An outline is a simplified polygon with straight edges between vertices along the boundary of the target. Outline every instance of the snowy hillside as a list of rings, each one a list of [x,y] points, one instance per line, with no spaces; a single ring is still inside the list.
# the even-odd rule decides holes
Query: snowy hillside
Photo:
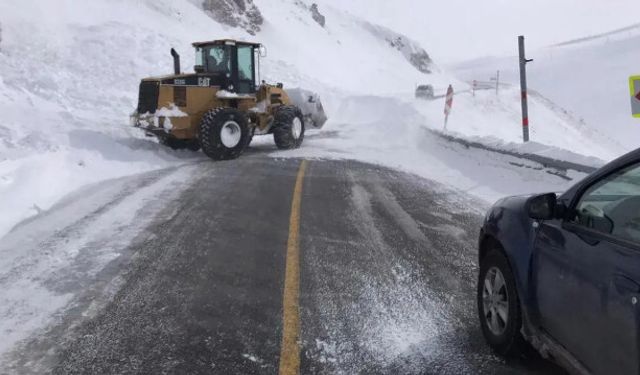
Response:
[[[385,122],[372,127],[349,125],[359,140],[382,140],[400,149],[404,147],[403,121],[415,113],[421,114],[413,126],[440,129],[442,121],[442,100],[426,103],[412,99],[415,84],[430,83],[441,94],[450,83],[460,92],[468,90],[468,85],[441,70],[431,58],[428,45],[422,46],[412,38],[377,24],[375,19],[360,19],[353,5],[330,1],[314,3],[302,0],[208,1],[203,3],[195,0],[85,1],[44,2],[39,0],[0,3],[0,24],[3,30],[0,51],[0,194],[4,211],[0,219],[0,236],[10,230],[17,222],[47,209],[64,195],[84,185],[112,178],[202,159],[202,154],[170,151],[128,126],[128,116],[136,105],[139,78],[171,72],[172,66],[169,50],[173,46],[181,54],[183,70],[190,70],[194,57],[190,42],[227,37],[262,42],[267,48],[268,56],[262,60],[261,78],[271,82],[283,82],[286,87],[299,86],[319,92],[330,118],[325,131],[330,132],[345,126],[345,104],[365,95],[386,98],[388,111],[405,111],[380,113],[380,103],[356,100],[363,117],[376,112]],[[515,92],[507,91],[498,100],[484,94],[472,99],[467,93],[457,98],[449,130],[467,136],[489,136],[509,142],[517,141],[519,129],[517,115],[519,106]],[[545,118],[547,124],[533,131],[539,142],[608,159],[618,152],[598,143],[591,132],[581,132],[581,125],[535,102],[531,110]],[[488,194],[476,193],[486,199],[493,199],[500,191]],[[428,148],[428,141],[414,158],[421,158]],[[441,174],[424,172],[425,176],[438,179]],[[448,161],[449,168],[467,168]],[[555,129],[562,129],[563,136],[555,137]]]
[[[527,68],[530,88],[562,107],[570,111],[572,116],[585,124],[580,128],[589,133],[597,132],[598,136],[592,139],[611,144],[607,139],[611,139],[615,142],[610,148],[619,153],[637,148],[640,144],[640,121],[632,118],[630,112],[628,80],[629,76],[640,73],[640,52],[637,47],[640,42],[640,25],[635,25],[606,33],[577,39],[542,49],[529,51],[527,57],[535,59]],[[458,76],[465,80],[486,80],[500,69],[502,79],[506,82],[518,84],[518,72],[517,57],[506,57],[502,58],[485,58],[469,61],[455,65],[453,69]],[[532,114],[531,119],[532,129],[545,126],[546,118]],[[623,145],[615,149],[615,143]]]
[[[184,67],[189,71],[193,57],[190,42],[225,37],[262,41],[267,47],[269,55],[263,62],[262,79],[283,82],[288,86],[300,85],[320,91],[327,99],[324,104],[331,107],[331,94],[335,92],[388,92],[412,86],[422,74],[405,57],[406,51],[390,45],[384,38],[367,30],[361,20],[355,20],[337,10],[322,10],[328,21],[324,28],[314,20],[310,5],[297,1],[279,3],[277,7],[258,2],[264,18],[259,36],[252,36],[241,27],[232,27],[215,21],[193,1],[69,1],[49,4],[34,0],[0,4],[0,23],[3,31],[0,47],[0,193],[8,213],[0,216],[0,235],[8,230],[18,221],[48,208],[63,195],[85,184],[200,158],[199,154],[167,151],[128,126],[128,116],[136,104],[139,78],[171,72],[172,64],[168,49],[173,46],[181,53]]]

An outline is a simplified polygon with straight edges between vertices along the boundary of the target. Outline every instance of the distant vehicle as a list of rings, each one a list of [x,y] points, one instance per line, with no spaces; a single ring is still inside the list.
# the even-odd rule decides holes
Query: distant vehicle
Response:
[[[418,85],[415,91],[415,96],[416,98],[427,99],[434,99],[434,89],[432,85],[425,84],[427,85]]]
[[[281,149],[298,148],[303,141],[306,126],[321,128],[327,119],[318,97],[303,90],[284,90],[282,84],[270,85],[263,82],[256,86],[256,67],[259,62],[261,44],[223,39],[211,41],[194,43],[196,60],[193,73],[181,73],[179,56],[175,50],[171,50],[174,61],[174,75],[146,78],[140,82],[137,110],[131,115],[132,125],[159,139],[161,143],[175,149],[186,148],[196,151],[201,148],[206,155],[215,160],[233,159],[238,157],[250,143],[254,135],[273,134],[276,146]]]
[[[480,233],[479,250],[480,269],[477,290],[477,301],[481,328],[487,342],[498,353],[505,355],[518,355],[528,342],[546,358],[551,358],[573,373],[602,374],[638,374],[640,369],[640,236],[640,148],[614,161],[595,172],[558,197],[553,193],[505,198],[497,202],[487,213]]]

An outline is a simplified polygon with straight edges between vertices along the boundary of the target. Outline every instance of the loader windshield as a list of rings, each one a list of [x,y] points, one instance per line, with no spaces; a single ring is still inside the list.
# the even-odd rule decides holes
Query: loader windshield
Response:
[[[231,74],[231,51],[230,46],[224,45],[211,45],[213,46],[199,47],[196,50],[196,65],[204,67],[205,71],[211,73],[216,73]]]

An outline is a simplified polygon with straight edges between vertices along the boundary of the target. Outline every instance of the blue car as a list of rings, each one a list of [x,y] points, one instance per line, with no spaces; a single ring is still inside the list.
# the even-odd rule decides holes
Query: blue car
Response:
[[[480,269],[477,290],[477,300],[481,329],[488,344],[500,355],[517,356],[532,345],[543,357],[552,359],[572,373],[599,374],[640,374],[640,211],[640,149],[619,158],[598,170],[559,196],[555,193],[504,198],[496,203],[486,215],[479,238],[479,261]]]

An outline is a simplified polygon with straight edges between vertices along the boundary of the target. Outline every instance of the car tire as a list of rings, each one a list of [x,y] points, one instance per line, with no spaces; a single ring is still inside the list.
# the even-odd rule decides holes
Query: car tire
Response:
[[[217,108],[209,111],[202,117],[199,129],[199,142],[204,153],[209,157],[215,160],[226,160],[238,158],[246,148],[250,139],[250,130],[246,116],[240,111],[234,108]]]
[[[273,127],[274,142],[279,149],[292,149],[299,148],[303,141],[305,130],[304,121],[302,113],[296,106],[280,106],[277,110],[274,116],[274,129]]]
[[[497,354],[508,357],[516,357],[521,356],[525,353],[526,342],[521,333],[522,325],[522,313],[515,282],[515,279],[507,258],[501,250],[493,249],[481,260],[477,289],[477,306],[482,332],[487,343]],[[501,284],[499,278],[503,280]]]

